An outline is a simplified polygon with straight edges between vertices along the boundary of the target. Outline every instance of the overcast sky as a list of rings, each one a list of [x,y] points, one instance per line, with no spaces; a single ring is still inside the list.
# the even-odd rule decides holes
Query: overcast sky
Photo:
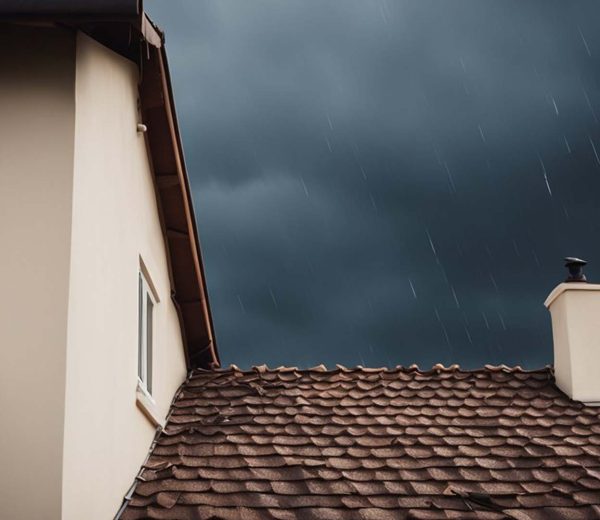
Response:
[[[317,363],[378,366],[417,363],[426,368],[438,362],[474,367],[489,363],[521,364],[530,368],[552,362],[550,319],[542,301],[565,276],[561,258],[573,254],[589,260],[588,279],[600,281],[600,68],[600,3],[537,1],[255,0],[153,1],[145,6],[165,31],[179,119],[194,198],[219,349],[223,363],[312,366]]]

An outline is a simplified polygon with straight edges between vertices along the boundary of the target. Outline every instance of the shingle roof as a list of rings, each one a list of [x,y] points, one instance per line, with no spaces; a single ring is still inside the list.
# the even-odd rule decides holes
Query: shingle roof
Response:
[[[342,368],[326,372],[323,366],[308,370],[288,368],[273,369],[194,371],[176,398],[166,430],[160,435],[122,519],[288,519],[292,520],[387,519],[585,519],[600,518],[600,409],[570,400],[555,386],[551,368],[533,371],[501,366],[472,371],[437,366],[426,372],[415,367],[390,369]]]

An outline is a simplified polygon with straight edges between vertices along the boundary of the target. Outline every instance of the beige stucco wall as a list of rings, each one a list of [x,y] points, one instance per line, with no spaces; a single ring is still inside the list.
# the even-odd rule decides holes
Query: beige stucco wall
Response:
[[[141,257],[149,272],[160,299],[154,314],[154,363],[153,390],[159,416],[165,417],[174,393],[185,377],[185,363],[179,323],[170,295],[167,260],[143,134],[136,132],[138,71],[135,65],[82,34],[77,37],[76,66],[76,108],[72,239],[68,323],[65,435],[64,440],[63,520],[105,520],[114,516],[124,495],[140,468],[154,435],[154,427],[136,406],[138,319],[138,273]]]
[[[86,37],[60,28],[0,26],[0,288],[0,396],[2,436],[0,443],[0,516],[1,520],[112,519],[140,467],[154,435],[154,427],[136,405],[137,359],[137,283],[141,257],[161,300],[155,308],[154,367],[153,383],[157,414],[164,418],[174,393],[185,376],[185,363],[178,319],[170,297],[167,260],[143,135],[137,133],[137,70],[133,64]]]
[[[4,26],[0,24],[0,289],[0,427],[0,519],[5,520],[54,520],[60,517],[64,408],[65,354],[67,330],[67,308],[70,246],[74,116],[74,34],[65,30]]]

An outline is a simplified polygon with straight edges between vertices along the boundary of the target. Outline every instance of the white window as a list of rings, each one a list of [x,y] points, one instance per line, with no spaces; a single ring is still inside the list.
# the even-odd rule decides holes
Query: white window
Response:
[[[156,302],[151,289],[144,275],[140,271],[139,276],[138,319],[138,375],[139,385],[143,391],[150,395],[152,394],[152,378],[153,322],[153,312]]]

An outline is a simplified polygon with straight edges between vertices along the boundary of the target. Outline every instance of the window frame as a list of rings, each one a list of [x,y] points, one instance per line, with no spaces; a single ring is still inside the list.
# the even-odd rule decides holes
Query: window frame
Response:
[[[155,311],[158,300],[155,295],[152,286],[144,272],[141,269],[138,274],[138,327],[137,374],[138,386],[148,397],[152,397],[153,377],[153,357],[155,333],[154,334]]]

